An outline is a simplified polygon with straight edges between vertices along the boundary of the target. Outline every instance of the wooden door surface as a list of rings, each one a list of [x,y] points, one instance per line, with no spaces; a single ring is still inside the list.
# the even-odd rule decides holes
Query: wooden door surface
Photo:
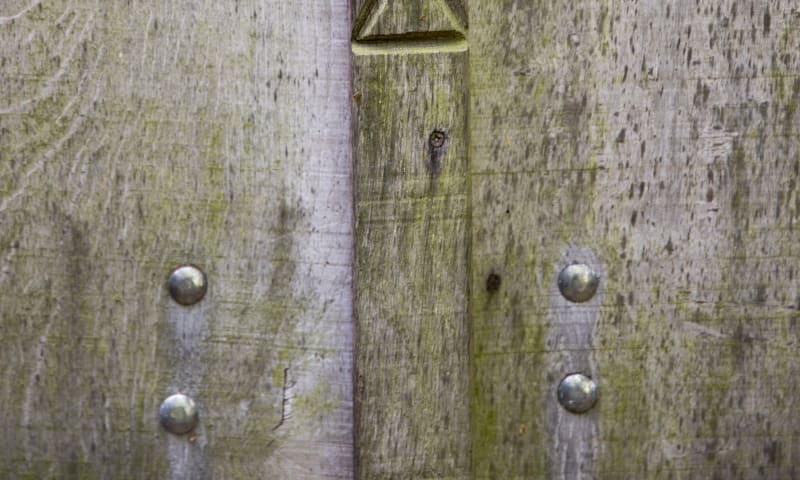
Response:
[[[800,476],[798,345],[800,334],[800,194],[800,9],[794,1],[686,0],[353,0],[122,1],[10,0],[0,3],[0,401],[0,476],[11,478],[98,478],[621,479],[792,478]],[[161,402],[178,391],[195,399],[200,419],[193,431],[177,436],[158,424]],[[187,263],[204,270],[209,288],[200,302],[184,306],[170,297],[169,272]],[[569,374],[582,374],[596,386],[597,400],[582,413],[569,411],[558,387]],[[570,290],[568,279],[598,281],[588,295]],[[584,269],[585,276],[568,277],[572,264]]]
[[[5,0],[0,3],[0,401],[0,478],[144,478],[352,478],[351,297],[352,229],[351,225],[349,113],[349,12],[346,1],[127,1]],[[165,285],[171,269],[190,262],[205,270],[209,289],[201,302],[187,308],[172,301]],[[176,391],[190,395],[198,406],[200,423],[191,435],[173,436],[159,426],[159,405]]]

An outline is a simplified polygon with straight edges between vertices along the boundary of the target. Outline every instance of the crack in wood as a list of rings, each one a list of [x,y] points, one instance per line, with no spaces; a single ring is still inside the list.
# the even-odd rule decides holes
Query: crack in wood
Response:
[[[280,420],[273,429],[273,431],[277,430],[285,424],[285,422],[291,418],[292,410],[291,402],[292,398],[291,391],[297,382],[290,381],[290,367],[286,367],[284,370],[284,377],[282,391],[281,416]]]

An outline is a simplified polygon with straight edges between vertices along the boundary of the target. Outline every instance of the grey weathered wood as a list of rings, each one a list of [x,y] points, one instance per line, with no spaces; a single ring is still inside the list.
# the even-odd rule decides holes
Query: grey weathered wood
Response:
[[[0,438],[0,476],[7,478],[352,478],[351,336],[351,223],[349,112],[349,8],[346,1],[128,2],[11,1],[0,3],[0,365],[0,399],[3,434]],[[170,438],[157,424],[159,402],[176,390],[191,392],[200,405],[201,423],[193,437]],[[211,287],[203,303],[186,309],[172,303],[164,286],[169,269],[183,262],[195,262],[207,271]]]
[[[356,250],[356,374],[355,396],[356,408],[357,478],[469,478],[469,380],[467,294],[466,67],[466,52],[438,52],[438,43],[430,53],[420,52],[401,35],[414,31],[420,18],[411,1],[400,8],[386,8],[382,14],[394,16],[404,12],[408,17],[383,19],[376,23],[393,26],[374,50],[363,51],[356,45],[353,59]],[[430,135],[438,130],[447,137],[442,147],[431,147]],[[357,21],[354,38],[361,38]],[[440,9],[440,2],[429,2]]]
[[[595,351],[597,330],[601,306],[605,296],[605,282],[599,286],[596,294],[586,302],[572,303],[561,294],[557,282],[557,274],[565,267],[574,263],[586,264],[603,280],[606,276],[605,269],[590,249],[568,245],[556,263],[553,273],[556,277],[549,282],[548,328],[545,343],[547,349],[555,352],[546,364],[545,375],[549,385],[557,385],[566,376],[573,373],[583,373],[602,385],[603,379],[598,370]],[[546,397],[544,414],[545,430],[549,445],[548,470],[553,477],[578,480],[595,478],[594,467],[599,445],[597,408],[578,416],[562,408],[555,393]],[[524,422],[520,422],[521,429],[526,429]]]
[[[0,475],[25,478],[350,478],[352,473],[350,264],[352,260],[348,102],[355,113],[357,327],[358,475],[362,478],[787,478],[798,476],[798,371],[800,163],[800,9],[790,0],[745,3],[733,0],[606,2],[471,0],[469,34],[465,38],[467,9],[458,1],[354,1],[354,8],[382,5],[391,15],[354,34],[353,91],[349,89],[349,11],[345,1],[135,2],[11,1],[0,5],[0,401],[3,406]],[[554,279],[571,252],[582,252],[604,272],[601,295],[585,306],[568,305],[559,296]],[[572,368],[589,368],[600,382],[601,402],[585,417],[569,417],[554,403],[556,384]],[[197,396],[203,418],[195,437],[171,438],[156,425],[157,404],[176,389]],[[212,285],[202,304],[186,309],[172,304],[163,286],[170,267],[188,261],[202,265]],[[431,152],[427,136],[438,127],[449,135],[445,148]]]
[[[562,254],[568,246],[589,249],[606,270],[593,347],[601,394],[595,412],[597,427],[591,472],[595,478],[792,478],[798,475],[800,421],[797,415],[798,375],[800,236],[798,232],[800,163],[798,103],[800,99],[800,9],[793,1],[741,2],[731,0],[607,2],[524,2],[470,1],[470,90],[471,266],[473,470],[474,478],[576,478],[560,468],[563,451],[554,446],[549,406],[561,376],[553,372],[563,359],[563,348],[549,344],[561,308],[552,298]],[[492,271],[503,279],[499,291],[487,292],[486,278]]]

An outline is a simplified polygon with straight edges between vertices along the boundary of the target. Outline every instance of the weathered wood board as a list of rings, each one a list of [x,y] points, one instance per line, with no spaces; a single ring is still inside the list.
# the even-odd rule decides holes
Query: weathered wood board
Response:
[[[469,1],[469,156],[471,224],[470,307],[472,322],[472,461],[474,478],[792,478],[800,475],[800,421],[797,417],[800,320],[799,251],[800,115],[800,10],[796,2],[676,1],[521,2],[520,0]],[[565,443],[554,442],[551,418],[557,383],[573,367],[564,362],[566,349],[592,356],[601,397],[581,428],[597,429],[583,452],[564,456]],[[591,252],[602,271],[602,295],[585,304],[568,304],[557,298],[556,277],[575,249]],[[567,346],[552,333],[592,318],[597,322],[592,335]],[[496,292],[487,291],[487,277],[493,273],[503,280]]]
[[[349,7],[345,1],[203,1],[138,2],[10,0],[0,3],[0,365],[0,399],[3,433],[0,437],[0,476],[6,478],[352,478],[351,315],[352,214],[349,124]],[[158,404],[176,390],[190,393],[199,404],[201,421],[193,437],[173,437],[158,426]],[[183,308],[171,301],[164,285],[170,269],[184,262],[196,263],[207,271],[210,291],[199,305]]]
[[[445,21],[422,11],[445,2],[364,2],[390,18],[356,13],[354,56],[356,196],[358,350],[356,399],[359,478],[790,478],[797,475],[798,421],[791,413],[796,405],[800,296],[797,285],[800,201],[796,190],[800,169],[796,107],[800,94],[800,8],[789,2],[531,2],[469,1],[469,29],[462,44],[442,33]],[[429,319],[416,313],[454,301],[435,289],[463,268],[457,256],[427,272],[442,255],[427,247],[448,219],[461,215],[461,207],[447,206],[451,215],[434,224],[424,222],[440,192],[424,193],[425,135],[432,106],[460,111],[461,92],[469,96],[466,136],[450,139],[449,149],[466,148],[470,363],[470,436],[471,470],[445,468],[446,460],[428,463],[420,449],[461,439],[464,431],[446,422],[464,403],[442,408],[427,401],[449,391],[445,382],[415,382],[415,372],[447,367],[463,373],[462,352],[441,356],[463,330],[453,327],[448,309]],[[557,382],[577,368],[600,383],[600,402],[584,416],[566,414],[556,400]],[[588,263],[601,274],[601,289],[591,301],[579,304],[564,301],[555,283],[559,270],[573,261]],[[451,429],[432,444],[427,430],[412,427],[419,422]],[[435,354],[406,346],[421,331]],[[468,84],[448,66],[464,55]],[[447,231],[451,255],[461,251],[457,229]]]
[[[355,207],[356,337],[356,478],[469,478],[469,377],[467,297],[467,227],[468,211],[466,169],[467,58],[456,15],[440,2],[425,2],[425,9],[398,8],[399,3],[369,2],[355,21],[353,51]],[[372,41],[362,30],[371,32],[383,24],[380,37]],[[418,31],[420,27],[437,29],[432,34]]]
[[[0,336],[1,476],[17,478],[350,478],[522,478],[789,478],[800,476],[798,389],[800,157],[800,7],[788,0],[611,1],[423,0],[176,2],[165,4],[12,0],[0,5]],[[191,394],[200,405],[201,421],[193,436],[173,437],[158,426],[158,404],[176,390]],[[189,308],[174,304],[164,288],[169,269],[188,261],[207,271],[211,288],[202,303]],[[583,416],[563,412],[555,397],[558,381],[575,370],[590,374],[600,385],[599,404]],[[555,285],[558,271],[577,260],[601,273],[600,291],[587,303],[568,303]]]

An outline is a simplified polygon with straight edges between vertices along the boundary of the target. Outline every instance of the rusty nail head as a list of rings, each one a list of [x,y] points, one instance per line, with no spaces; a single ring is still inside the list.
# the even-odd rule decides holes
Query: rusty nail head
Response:
[[[446,134],[440,130],[436,130],[431,133],[429,140],[431,147],[435,148],[439,148],[443,146],[446,140]]]

